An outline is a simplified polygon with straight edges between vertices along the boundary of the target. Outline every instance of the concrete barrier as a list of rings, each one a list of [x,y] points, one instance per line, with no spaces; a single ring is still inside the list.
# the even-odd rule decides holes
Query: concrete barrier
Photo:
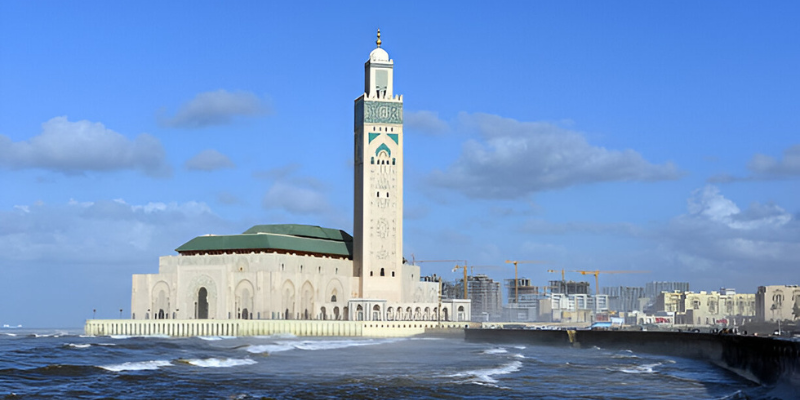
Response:
[[[473,324],[462,322],[411,321],[331,321],[309,320],[87,320],[84,328],[86,335],[103,336],[158,336],[181,337],[206,336],[253,336],[283,334],[292,334],[298,336],[384,337],[407,337],[421,334],[454,329],[462,329]]]
[[[498,329],[466,329],[465,340],[498,343],[527,343],[547,345],[571,345],[577,347],[589,347],[594,346],[610,349],[620,349],[704,360],[732,371],[750,380],[769,385],[783,381],[794,387],[800,387],[800,342],[764,337],[729,335],[723,334],[635,331],[546,330]]]

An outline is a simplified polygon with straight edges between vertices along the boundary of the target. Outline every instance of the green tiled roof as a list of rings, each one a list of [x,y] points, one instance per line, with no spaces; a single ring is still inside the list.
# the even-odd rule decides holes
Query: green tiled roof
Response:
[[[347,257],[352,259],[352,236],[343,231],[316,226],[300,225],[257,225],[238,235],[200,236],[189,241],[176,249],[178,253],[191,252],[239,250],[276,250],[291,251]]]

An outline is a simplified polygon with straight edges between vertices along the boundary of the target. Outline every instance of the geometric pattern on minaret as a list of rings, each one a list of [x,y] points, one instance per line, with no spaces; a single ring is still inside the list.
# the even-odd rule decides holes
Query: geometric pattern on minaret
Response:
[[[395,95],[393,89],[393,62],[386,51],[381,48],[380,30],[378,30],[377,46],[371,53],[365,65],[365,82],[364,93],[355,100],[354,147],[354,274],[361,278],[360,292],[355,296],[367,299],[382,299],[397,302],[406,300],[401,298],[404,284],[401,275],[402,262],[403,216],[403,110],[402,96]]]

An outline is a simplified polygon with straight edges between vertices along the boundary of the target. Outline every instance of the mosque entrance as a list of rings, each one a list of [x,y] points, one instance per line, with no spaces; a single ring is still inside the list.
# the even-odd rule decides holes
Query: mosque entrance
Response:
[[[157,319],[165,319],[165,313],[163,309],[160,309],[157,315]]]
[[[244,320],[250,319],[250,315],[247,308],[246,308],[242,310],[241,315],[241,319],[245,319]]]
[[[206,287],[201,287],[198,293],[197,312],[197,319],[208,319],[208,304],[207,295],[208,295]]]

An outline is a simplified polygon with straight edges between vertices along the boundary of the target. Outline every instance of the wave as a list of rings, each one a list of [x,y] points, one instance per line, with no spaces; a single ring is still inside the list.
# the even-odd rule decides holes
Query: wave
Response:
[[[172,365],[170,361],[162,360],[150,360],[152,361],[132,362],[126,362],[121,364],[107,365],[98,367],[106,370],[114,372],[131,371],[152,370],[156,370],[162,367],[168,366]]]
[[[636,366],[632,368],[622,368],[617,371],[627,373],[634,374],[651,374],[657,372],[652,368],[662,365],[661,363],[656,363],[652,364],[647,364]]]
[[[499,347],[501,348],[496,348],[488,349],[483,351],[482,354],[504,354],[508,352],[505,348]]]
[[[82,344],[74,343],[68,343],[64,345],[64,347],[77,348],[87,348],[91,347],[91,344],[86,343]]]
[[[296,349],[306,351],[329,350],[339,349],[351,347],[376,345],[390,343],[398,341],[403,339],[391,339],[371,340],[331,340],[297,341],[277,341],[271,344],[255,345],[250,345],[245,347],[246,351],[253,353],[274,353],[287,351]]]
[[[234,336],[198,336],[197,338],[208,341],[216,341],[228,339],[234,339],[238,337]]]
[[[525,346],[514,346],[515,349],[523,350],[527,347]]]
[[[137,338],[158,339],[167,339],[172,338],[168,335],[109,335],[110,338],[115,339],[128,339]]]
[[[519,353],[516,353],[511,356],[513,357],[523,359],[527,358],[524,355]]]
[[[246,351],[251,353],[258,354],[266,353],[268,354],[280,352],[287,351],[294,349],[293,345],[283,344],[267,344],[265,345],[254,345],[246,346]]]
[[[214,358],[209,358],[205,359],[183,359],[179,361],[195,366],[207,368],[223,368],[247,365],[252,365],[257,363],[255,360],[249,359]]]
[[[277,333],[279,334],[253,336],[253,338],[260,339],[292,339],[297,338],[297,336],[293,334],[289,333]]]
[[[447,376],[449,377],[462,378],[468,378],[465,382],[480,384],[494,384],[498,381],[492,377],[496,375],[504,375],[519,371],[523,363],[519,361],[512,361],[512,362],[493,368],[477,370],[472,370]]]

